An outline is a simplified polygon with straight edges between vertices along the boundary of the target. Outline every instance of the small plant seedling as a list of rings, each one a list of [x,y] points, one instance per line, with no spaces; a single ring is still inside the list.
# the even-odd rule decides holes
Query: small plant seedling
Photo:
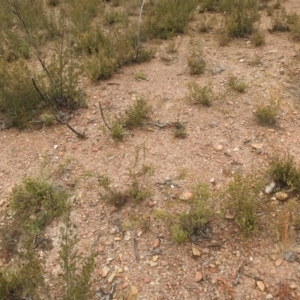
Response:
[[[143,81],[148,79],[146,75],[143,71],[138,71],[136,74],[135,72],[134,79],[139,81]]]
[[[228,84],[230,87],[231,88],[235,91],[241,93],[245,92],[245,91],[247,87],[246,83],[237,79],[235,76],[231,76],[229,79]]]
[[[191,81],[188,85],[189,93],[188,97],[193,103],[200,104],[204,106],[208,106],[208,107],[212,105],[212,101],[214,98],[214,93],[213,93],[211,84],[208,84],[202,87],[198,85],[195,81]]]
[[[278,114],[279,108],[279,104],[273,99],[272,99],[266,103],[257,103],[254,109],[253,113],[258,122],[263,125],[274,125],[276,122],[276,117]]]

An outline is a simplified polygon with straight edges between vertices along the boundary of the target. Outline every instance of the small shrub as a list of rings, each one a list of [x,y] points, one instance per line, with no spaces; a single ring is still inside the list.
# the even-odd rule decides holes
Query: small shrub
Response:
[[[180,122],[176,122],[174,128],[174,136],[177,138],[186,138],[187,134],[187,133],[186,130],[187,132],[186,125],[184,123]]]
[[[246,90],[247,86],[245,82],[238,80],[236,77],[232,76],[229,79],[228,84],[233,90],[239,92],[239,93],[243,93]]]
[[[120,122],[120,120],[116,119],[111,126],[110,130],[110,134],[112,138],[116,141],[119,141],[123,139],[125,132],[124,127]]]
[[[193,40],[191,40],[190,45],[190,51],[191,53],[188,58],[188,64],[189,70],[191,75],[199,75],[204,73],[206,66],[206,62],[203,56],[202,46],[201,46],[200,42]]]
[[[179,42],[177,42],[173,40],[169,40],[164,48],[166,53],[169,54],[173,54],[177,52],[179,47],[180,47],[181,43],[181,39],[179,39]]]
[[[41,101],[39,95],[35,90],[30,77],[30,71],[24,61],[19,60],[11,64],[0,60],[0,75],[1,79],[0,86],[0,109],[12,124],[14,126],[21,128],[25,128],[31,119],[36,116],[38,106],[41,106]]]
[[[196,1],[192,0],[187,0],[183,1],[179,0],[155,0],[150,2],[148,8],[148,12],[145,18],[143,29],[150,38],[159,38],[166,39],[171,37],[176,34],[183,33],[191,17],[191,13],[196,6]]]
[[[293,157],[289,154],[282,156],[276,156],[272,158],[268,172],[272,180],[274,180],[277,185],[282,189],[286,189],[297,192],[300,192],[300,168],[296,164]]]
[[[60,247],[59,254],[62,271],[61,279],[63,284],[61,288],[62,288],[62,294],[61,292],[62,299],[68,300],[73,299],[83,300],[88,299],[92,299],[91,284],[92,286],[92,274],[94,270],[95,266],[95,253],[91,253],[85,259],[80,255],[77,250],[78,239],[72,227],[70,219],[70,214],[69,212],[65,219],[64,224],[65,226],[60,228]]]
[[[201,7],[200,5],[199,12],[201,13],[203,13],[207,11],[213,12],[211,11],[217,11],[218,9],[219,0],[202,0],[201,3]]]
[[[198,85],[195,81],[191,81],[188,85],[189,92],[189,96],[187,97],[194,103],[199,104],[210,107],[212,103],[212,101],[214,98],[214,94],[212,90],[212,88],[210,84],[208,84],[202,87]]]
[[[147,78],[146,74],[142,71],[137,71],[139,72],[135,73],[134,78],[135,80],[144,81],[142,80],[147,80]]]
[[[53,6],[57,6],[60,2],[60,0],[48,0],[47,3],[48,5]]]
[[[155,211],[155,217],[164,221],[171,230],[171,238],[174,242],[179,244],[185,242],[189,240],[195,240],[198,238],[208,238],[207,231],[209,227],[209,220],[213,214],[210,208],[208,207],[207,202],[211,195],[208,186],[203,184],[198,184],[193,190],[193,196],[188,202],[190,205],[190,209],[186,212],[181,213],[176,215],[175,216],[168,212],[160,211]]]
[[[273,15],[271,21],[271,27],[272,31],[279,31],[283,32],[285,31],[289,31],[288,21],[288,17],[285,9],[284,8],[280,10],[276,10]]]
[[[117,68],[115,59],[100,54],[96,54],[92,56],[87,58],[84,65],[85,65],[85,71],[89,79],[95,82],[101,79],[109,79],[113,75]]]
[[[137,127],[141,125],[145,118],[147,118],[151,110],[151,108],[147,103],[147,101],[143,98],[138,98],[133,105],[128,108],[126,112],[126,114],[124,118],[124,124],[126,128],[132,129],[133,127]]]
[[[197,24],[197,28],[200,33],[206,33],[210,31],[213,27],[214,21],[216,21],[212,18],[210,18],[205,14],[203,15],[202,15],[200,20]]]
[[[68,207],[68,195],[57,187],[52,183],[42,178],[32,178],[28,177],[23,180],[22,184],[15,186],[9,197],[9,202],[11,210],[13,211],[16,222],[29,233],[37,233],[53,220],[65,213]]]
[[[43,124],[48,127],[48,126],[52,126],[54,124],[55,118],[53,115],[49,114],[42,114],[40,117],[41,121],[45,123]]]
[[[261,46],[265,44],[265,37],[263,33],[259,31],[255,31],[251,36],[250,40],[253,45],[257,47]]]
[[[231,212],[235,214],[235,221],[237,225],[239,230],[242,234],[246,236],[251,234],[257,231],[259,223],[258,215],[257,214],[260,209],[259,194],[261,190],[262,186],[258,179],[253,176],[247,175],[249,176],[243,177],[240,175],[235,175],[233,180],[229,184],[226,192],[228,199],[228,207]]]
[[[171,238],[173,242],[177,244],[181,244],[187,242],[188,240],[188,236],[186,232],[179,226],[181,225],[176,225],[171,228]]]
[[[109,203],[117,207],[121,207],[129,201],[133,201],[135,203],[139,203],[147,199],[152,194],[151,190],[146,187],[146,180],[148,175],[153,175],[154,171],[152,167],[145,164],[140,164],[140,152],[141,148],[137,147],[135,150],[135,156],[133,166],[129,169],[128,174],[130,181],[128,188],[123,191],[121,191],[116,188],[112,186],[111,181],[107,176],[103,175],[98,175],[98,185],[106,192],[100,194],[101,198],[105,199]]]
[[[229,12],[227,17],[225,21],[226,30],[230,38],[238,37],[236,38],[248,36],[254,32],[254,26],[255,22],[259,20],[260,16],[258,13],[258,0],[246,0],[242,1],[236,0],[238,1],[232,1],[230,5],[225,9]]]
[[[253,113],[259,123],[263,125],[274,125],[276,122],[276,116],[278,115],[279,105],[273,100],[271,100],[267,103],[260,103],[256,104],[255,108]]]
[[[188,62],[189,70],[191,71],[189,71],[191,75],[199,75],[204,73],[206,66],[206,62],[204,59],[204,58],[197,56],[191,56],[188,58]]]
[[[296,14],[292,14],[288,16],[288,21],[290,25],[290,34],[293,41],[299,42],[300,40],[300,16]]]

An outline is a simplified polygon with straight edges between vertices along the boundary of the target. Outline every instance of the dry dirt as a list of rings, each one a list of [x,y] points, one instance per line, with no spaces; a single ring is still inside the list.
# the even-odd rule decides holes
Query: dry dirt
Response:
[[[107,281],[116,268],[120,271],[116,274],[117,291],[122,292],[132,285],[138,289],[138,299],[144,300],[163,299],[244,299],[300,299],[300,266],[298,262],[287,262],[283,256],[284,251],[300,251],[294,243],[299,242],[299,236],[288,237],[285,242],[280,240],[280,235],[271,234],[267,228],[248,239],[241,238],[232,220],[223,219],[212,222],[212,240],[178,245],[172,243],[167,226],[153,215],[155,210],[176,210],[177,205],[182,209],[178,196],[187,191],[198,182],[208,183],[213,190],[221,190],[235,172],[246,173],[264,170],[272,154],[289,151],[300,164],[300,86],[300,45],[290,40],[288,33],[269,33],[270,18],[263,14],[261,27],[266,36],[266,45],[256,48],[247,40],[242,39],[233,41],[226,47],[220,47],[214,33],[197,34],[191,27],[190,34],[175,38],[182,43],[168,65],[162,61],[166,42],[156,45],[158,51],[151,62],[124,68],[110,80],[91,85],[88,80],[82,79],[81,85],[87,94],[88,108],[78,111],[70,123],[75,127],[86,132],[88,139],[80,140],[66,127],[59,125],[38,130],[20,131],[13,129],[0,131],[0,193],[2,214],[6,206],[6,199],[13,186],[25,176],[39,174],[42,162],[47,161],[48,172],[54,172],[58,166],[70,159],[66,173],[59,179],[59,184],[71,190],[75,196],[72,220],[77,227],[80,240],[79,251],[86,254],[96,242],[97,255],[95,275],[97,286],[108,290],[112,284]],[[133,167],[135,148],[142,145],[146,148],[145,162],[155,167],[155,174],[147,183],[154,193],[152,197],[140,205],[128,204],[116,211],[109,205],[99,199],[99,188],[95,174],[107,174],[115,186],[124,187],[129,183],[128,170]],[[124,141],[116,144],[105,130],[98,106],[98,101],[102,103],[105,113],[112,115],[124,110],[140,95],[144,96],[152,107],[151,120],[163,122],[187,122],[187,138],[181,139],[175,138],[171,128],[160,128],[151,125],[133,130],[134,135],[125,136]],[[221,96],[209,107],[196,106],[187,101],[187,83],[192,79],[187,70],[188,47],[191,36],[201,39],[207,66],[206,73],[193,79],[200,84],[211,82],[215,93]],[[253,109],[256,102],[274,96],[281,100],[277,127],[261,127],[253,117]],[[46,271],[58,277],[60,271],[56,254],[60,229],[54,224],[47,233],[54,243],[54,249],[43,253],[47,260]],[[228,79],[232,74],[248,83],[245,93],[228,92]],[[300,3],[296,0],[283,2],[288,11],[300,12]],[[143,218],[150,221],[150,229],[144,232],[133,222]],[[277,298],[279,287],[285,285],[290,289],[290,298]],[[145,82],[134,80],[134,74],[138,71],[144,72],[148,78]],[[238,284],[234,285],[238,269],[243,262],[245,265]],[[134,250],[134,237],[137,242],[141,262],[136,262]],[[192,246],[200,250],[200,257],[192,257]],[[102,270],[107,265],[110,269],[108,275],[102,278]],[[154,249],[156,237],[160,237],[160,245]],[[261,149],[255,149],[252,144],[263,144]],[[195,282],[195,275],[204,277],[199,282]],[[150,263],[156,254],[158,258],[157,263]],[[260,64],[250,64],[259,57]],[[221,67],[225,70],[220,73],[214,72]],[[5,268],[6,261],[1,259],[1,265]],[[163,185],[168,180],[174,185]]]

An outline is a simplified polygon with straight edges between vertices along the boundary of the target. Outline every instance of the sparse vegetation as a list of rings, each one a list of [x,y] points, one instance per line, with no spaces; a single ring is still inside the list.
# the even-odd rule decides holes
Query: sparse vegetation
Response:
[[[208,228],[210,219],[213,215],[212,211],[208,206],[207,202],[211,195],[208,186],[201,183],[196,186],[193,190],[193,196],[189,201],[190,207],[187,212],[180,213],[175,217],[168,213],[163,211],[156,211],[155,216],[165,222],[170,228],[171,234],[171,238],[174,242],[179,244],[191,240],[199,238],[207,238],[206,229]]]
[[[206,62],[203,56],[202,46],[201,45],[199,41],[191,40],[190,45],[190,55],[188,58],[188,63],[189,71],[191,75],[199,75],[204,73],[206,66]]]
[[[270,100],[266,102],[268,102],[269,103],[260,102],[255,105],[253,113],[259,123],[263,125],[274,125],[276,122],[276,116],[278,115],[279,107],[278,103],[273,99]]]
[[[118,208],[123,206],[126,202],[131,201],[137,204],[147,199],[152,194],[150,189],[146,185],[146,179],[149,175],[153,175],[154,171],[153,167],[140,162],[141,151],[143,156],[142,160],[145,161],[145,148],[137,147],[135,150],[135,155],[133,165],[128,172],[128,176],[130,180],[130,184],[126,189],[122,191],[112,185],[111,180],[105,175],[98,175],[98,183],[104,192],[100,194],[101,198],[105,200],[110,204],[115,206]]]
[[[186,130],[187,132],[186,125],[184,123],[180,122],[176,122],[176,123],[174,127],[174,136],[177,138],[186,138],[187,134]]]
[[[252,44],[257,47],[261,46],[265,44],[265,38],[264,34],[260,31],[256,31],[252,34],[250,39]]]
[[[285,9],[283,8],[279,10],[275,10],[272,16],[272,21],[271,29],[274,31],[280,31],[284,32],[285,31],[289,31],[288,20],[288,16]]]
[[[259,195],[261,191],[263,182],[260,178],[256,178],[255,176],[248,175],[244,177],[240,175],[235,175],[233,179],[229,184],[226,193],[228,200],[228,208],[235,216],[235,221],[238,228],[241,233],[246,236],[250,235],[256,232],[259,226],[259,219],[258,214],[261,209],[260,197]]]
[[[275,156],[272,158],[268,172],[270,176],[276,183],[281,189],[286,189],[300,193],[300,168],[296,164],[294,157],[289,154],[287,154],[283,156]]]
[[[237,92],[241,93],[245,92],[245,91],[247,87],[246,83],[244,81],[238,80],[235,76],[231,76],[228,81],[228,84],[231,89]]]
[[[134,78],[137,80],[142,81],[147,80],[147,78],[146,74],[142,71],[139,71],[135,73]]]
[[[195,81],[191,81],[188,86],[189,91],[189,95],[188,97],[190,100],[191,101],[196,104],[200,104],[208,107],[212,105],[212,102],[214,98],[214,94],[212,90],[212,86],[209,84],[206,85],[202,87],[198,85]]]

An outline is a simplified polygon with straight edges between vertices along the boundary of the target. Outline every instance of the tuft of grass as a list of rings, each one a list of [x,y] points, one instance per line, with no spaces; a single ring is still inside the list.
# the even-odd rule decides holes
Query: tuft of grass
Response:
[[[268,103],[258,103],[255,105],[253,113],[258,122],[263,125],[274,125],[276,122],[276,117],[278,114],[279,108],[279,104],[275,102],[277,101],[271,99]]]
[[[247,236],[252,234],[256,232],[259,226],[259,220],[258,213],[260,210],[260,202],[259,195],[261,191],[262,187],[262,182],[260,182],[260,179],[250,175],[243,177],[240,175],[235,175],[232,181],[228,185],[226,193],[228,200],[228,208],[235,216],[235,221],[238,228],[242,235]]]
[[[141,81],[146,80],[148,79],[146,75],[143,71],[139,71],[135,73],[134,78],[136,80]]]
[[[253,45],[257,47],[261,46],[265,44],[265,38],[264,34],[260,31],[259,32],[258,30],[254,32],[251,36],[250,40]]]
[[[191,81],[188,85],[189,92],[189,96],[188,97],[193,103],[200,104],[204,106],[208,106],[208,107],[212,105],[212,102],[214,98],[214,93],[213,93],[211,84],[208,84],[202,87],[198,85],[195,81]]]
[[[268,172],[269,175],[281,189],[286,189],[300,193],[300,168],[296,164],[294,157],[289,154],[285,154],[287,155],[281,156],[277,155],[272,158]]]
[[[231,76],[229,79],[228,83],[229,87],[233,89],[235,91],[241,93],[245,92],[245,91],[247,87],[246,83],[244,81],[238,80],[235,76]]]

